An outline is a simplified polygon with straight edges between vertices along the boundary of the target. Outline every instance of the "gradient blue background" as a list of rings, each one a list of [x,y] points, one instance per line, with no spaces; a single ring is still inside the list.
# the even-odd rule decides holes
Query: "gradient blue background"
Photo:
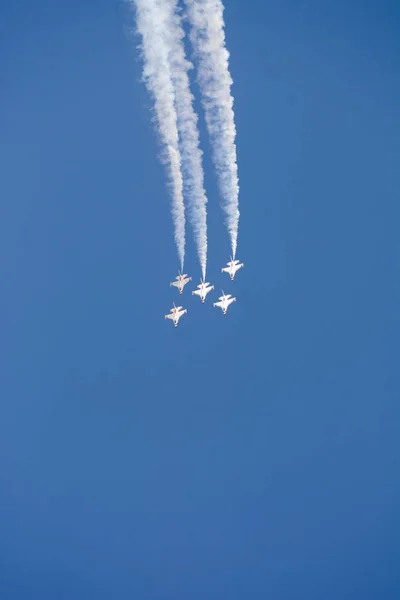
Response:
[[[227,0],[225,12],[234,88],[241,195],[238,258],[246,263],[233,285],[219,271],[230,255],[202,118],[201,128],[209,203],[209,280],[238,297],[225,319],[212,305],[217,293],[210,294],[205,307],[186,289],[181,301],[189,311],[176,330],[163,318],[178,294],[168,287],[178,268],[164,177],[150,120],[151,103],[141,82],[141,65],[134,41],[125,34],[130,19],[122,4],[109,0],[27,1],[1,3],[0,14],[0,205],[0,351],[0,600],[160,599],[389,600],[400,598],[399,368],[400,16],[399,2],[386,0]],[[185,270],[197,281],[200,273],[189,230]]]

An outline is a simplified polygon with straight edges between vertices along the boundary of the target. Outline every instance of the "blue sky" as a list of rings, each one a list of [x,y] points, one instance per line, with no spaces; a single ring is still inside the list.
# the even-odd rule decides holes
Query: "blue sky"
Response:
[[[219,271],[230,255],[202,114],[200,125],[208,195],[209,281],[238,296],[225,319],[212,305],[216,292],[204,306],[186,290],[181,301],[189,311],[176,330],[163,317],[178,296],[168,287],[178,268],[164,175],[150,121],[150,101],[141,80],[141,63],[134,43],[124,32],[129,19],[121,4],[110,0],[72,0],[68,3],[23,0],[0,5],[0,163],[1,357],[0,448],[0,593],[1,599],[180,599],[393,600],[400,596],[399,553],[399,272],[399,41],[400,9],[396,1],[227,0],[225,13],[233,79],[241,192],[238,258],[246,263],[233,285]],[[189,230],[185,270],[196,280],[201,276]]]

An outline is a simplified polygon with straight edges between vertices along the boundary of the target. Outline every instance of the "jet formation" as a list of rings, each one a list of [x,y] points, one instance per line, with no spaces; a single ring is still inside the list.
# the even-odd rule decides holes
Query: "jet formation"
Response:
[[[195,290],[192,291],[192,295],[200,296],[199,297],[204,305],[208,293],[214,290],[214,286],[207,282],[205,282],[201,277],[200,283]],[[225,294],[222,289],[222,296],[219,297],[218,302],[213,303],[213,306],[221,309],[224,315],[226,315],[229,306],[234,302],[236,302],[236,298],[229,294]],[[231,281],[234,281],[235,275],[239,269],[244,267],[244,264],[230,257],[232,259],[227,263],[227,267],[222,268],[221,273],[225,272],[229,274]],[[178,290],[180,295],[182,295],[185,286],[188,282],[192,281],[192,277],[187,277],[189,275],[178,272],[178,275],[173,282],[170,283],[170,287],[176,287]],[[170,309],[170,313],[165,315],[165,319],[169,319],[173,321],[175,327],[177,327],[180,319],[183,315],[187,313],[187,310],[180,306],[177,308],[173,302],[173,308]]]

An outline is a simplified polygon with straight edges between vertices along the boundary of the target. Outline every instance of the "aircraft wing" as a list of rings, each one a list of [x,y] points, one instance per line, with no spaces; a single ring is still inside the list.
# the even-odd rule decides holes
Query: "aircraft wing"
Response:
[[[185,309],[186,310],[181,310],[176,312],[176,318],[178,319],[184,314],[188,311]]]
[[[175,315],[171,313],[172,314],[165,315],[165,319],[171,319],[173,320]]]
[[[226,302],[227,306],[228,306],[232,303],[236,301],[236,298],[229,298],[231,299],[227,299]]]
[[[192,295],[196,295],[200,296],[201,294],[201,289],[196,290],[192,291]]]
[[[178,281],[173,281],[175,282],[171,282],[170,285],[170,286],[174,286],[178,287],[180,282]]]
[[[222,268],[222,272],[230,273],[230,267],[224,267],[226,268]]]
[[[223,308],[224,304],[223,302],[215,302],[214,305],[214,307],[218,307]]]

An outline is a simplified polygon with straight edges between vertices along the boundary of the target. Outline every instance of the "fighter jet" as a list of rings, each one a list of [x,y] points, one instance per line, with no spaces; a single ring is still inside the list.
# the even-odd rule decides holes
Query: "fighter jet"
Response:
[[[227,310],[230,304],[234,302],[236,302],[236,298],[232,298],[230,294],[226,295],[225,295],[223,289],[222,292],[223,295],[219,298],[219,302],[214,303],[213,306],[216,307],[220,307],[222,310],[224,315],[226,315]]]
[[[170,314],[165,315],[165,319],[169,319],[173,320],[175,328],[176,327],[178,326],[179,319],[182,317],[183,314],[187,313],[187,309],[182,309],[184,308],[180,306],[176,307],[174,302],[174,307],[170,310]]]
[[[231,261],[227,263],[227,267],[221,269],[222,274],[224,272],[229,273],[231,279],[233,282],[236,273],[240,268],[244,267],[244,264],[239,262],[238,260],[233,260],[232,255],[231,257]]]
[[[178,287],[179,293],[181,296],[185,285],[190,281],[193,279],[185,274],[181,274],[179,270],[178,272],[178,276],[176,278],[177,281],[171,282],[170,284],[171,288],[173,286]]]
[[[204,304],[206,297],[207,294],[214,289],[214,286],[210,286],[209,282],[204,282],[202,278],[201,279],[201,283],[197,286],[197,290],[192,291],[192,295],[198,295],[201,299],[202,303]]]

